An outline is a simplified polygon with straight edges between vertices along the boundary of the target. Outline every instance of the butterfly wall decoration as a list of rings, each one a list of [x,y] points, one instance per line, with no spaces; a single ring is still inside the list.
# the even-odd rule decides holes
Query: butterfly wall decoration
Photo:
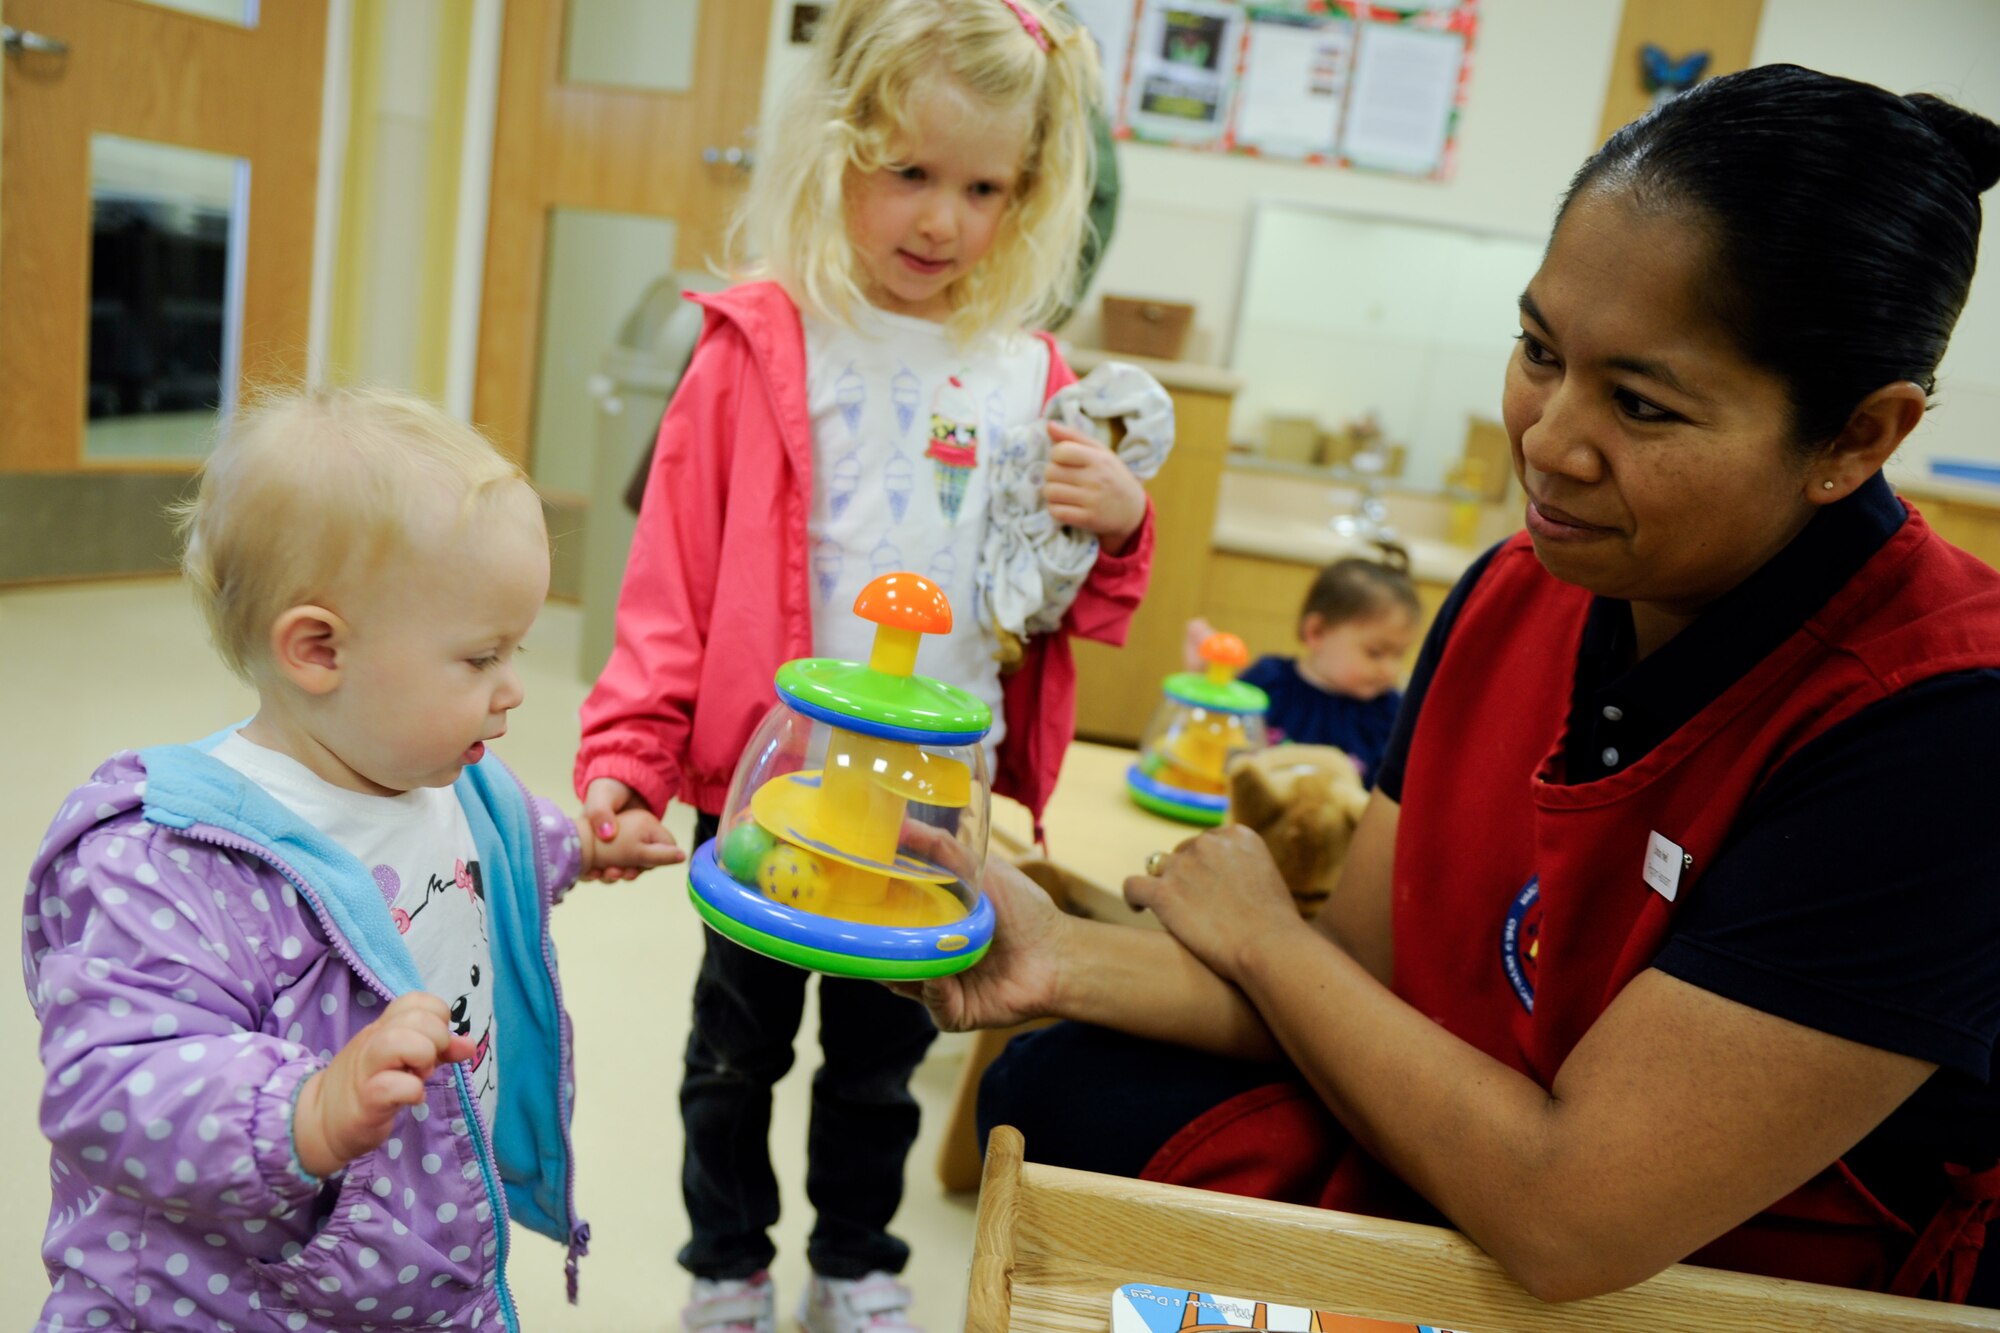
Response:
[[[1676,60],[1657,44],[1647,42],[1641,46],[1640,56],[1643,87],[1652,97],[1654,106],[1658,106],[1694,86],[1704,75],[1710,62],[1710,53],[1706,51],[1693,52]]]

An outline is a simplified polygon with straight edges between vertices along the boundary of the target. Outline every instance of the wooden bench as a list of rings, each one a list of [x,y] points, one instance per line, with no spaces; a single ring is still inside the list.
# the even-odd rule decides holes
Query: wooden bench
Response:
[[[1759,1333],[1802,1333],[1806,1330],[2000,1330],[2000,1312],[1678,1265],[1629,1290],[1556,1306],[1530,1297],[1487,1256],[1455,1231],[1091,1174],[1023,1162],[1021,1135],[1003,1126],[992,1134],[981,1187],[966,1325],[970,1333],[1106,1333],[1115,1288],[1135,1281],[1443,1327],[1465,1333],[1605,1333],[1610,1330],[1744,1330]]]

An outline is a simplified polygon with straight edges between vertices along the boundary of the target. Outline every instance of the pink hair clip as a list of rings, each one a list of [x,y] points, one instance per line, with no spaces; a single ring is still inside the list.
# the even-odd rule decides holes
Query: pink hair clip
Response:
[[[1016,17],[1023,28],[1045,54],[1051,50],[1051,40],[1039,20],[1018,0],[1000,0]]]

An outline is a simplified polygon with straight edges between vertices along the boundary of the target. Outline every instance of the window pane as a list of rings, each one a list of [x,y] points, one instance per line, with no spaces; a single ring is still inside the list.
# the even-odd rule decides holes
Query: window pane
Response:
[[[106,134],[93,135],[91,166],[93,215],[85,456],[89,460],[199,458],[206,452],[218,413],[233,406],[241,348],[241,313],[249,174],[248,159]]]
[[[145,0],[156,6],[178,10],[202,17],[246,27],[256,27],[258,20],[259,0]]]
[[[558,207],[550,212],[532,449],[534,482],[544,489],[581,495],[591,491],[592,450],[597,430],[596,404],[590,386],[592,376],[599,373],[626,320],[651,287],[672,269],[676,237],[675,222],[664,218]]]
[[[692,87],[694,50],[700,0],[570,0],[566,17],[562,75],[564,82],[625,87],[684,93]]]

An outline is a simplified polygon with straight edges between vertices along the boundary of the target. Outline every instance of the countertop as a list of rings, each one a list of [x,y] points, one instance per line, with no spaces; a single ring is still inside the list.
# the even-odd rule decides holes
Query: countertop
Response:
[[[1318,470],[1259,462],[1248,466],[1235,461],[1222,473],[1211,545],[1214,550],[1319,567],[1343,557],[1376,555],[1372,544],[1334,531],[1332,519],[1355,510],[1362,496],[1354,486]],[[1411,558],[1413,577],[1425,583],[1454,584],[1477,555],[1521,525],[1519,500],[1481,506],[1471,545],[1459,546],[1444,539],[1450,527],[1454,496],[1385,487],[1381,496],[1390,523]]]
[[[1212,548],[1230,553],[1318,566],[1349,556],[1374,557],[1380,553],[1372,544],[1344,537],[1323,522],[1218,511]],[[1454,585],[1484,548],[1467,548],[1432,539],[1403,534],[1398,538],[1411,557],[1411,576],[1421,582]]]
[[[1153,851],[1168,851],[1203,830],[1196,826],[1178,823],[1141,809],[1127,794],[1124,774],[1136,757],[1134,751],[1079,740],[1070,743],[1044,818],[1049,860],[1076,876],[1074,908],[1093,918],[1157,928],[1157,920],[1148,912],[1136,912],[1124,903],[1121,890],[1125,877],[1141,873],[1146,857]],[[1018,860],[1039,854],[1034,847],[1032,821],[1026,809],[1010,799],[993,797],[989,855]]]
[[[1170,361],[1090,347],[1064,345],[1063,354],[1073,370],[1081,377],[1102,363],[1114,361],[1130,364],[1148,372],[1166,388],[1230,397],[1240,391],[1245,381],[1237,372],[1217,366],[1185,361]]]

